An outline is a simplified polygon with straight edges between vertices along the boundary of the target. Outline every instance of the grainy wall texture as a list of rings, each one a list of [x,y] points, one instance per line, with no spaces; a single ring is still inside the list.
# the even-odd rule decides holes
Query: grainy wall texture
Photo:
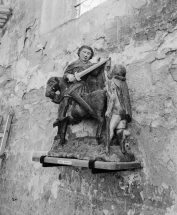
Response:
[[[13,10],[13,14],[2,33],[0,48],[0,111],[5,120],[9,112],[14,112],[14,117],[9,139],[6,148],[6,156],[3,160],[0,170],[0,215],[149,215],[177,215],[177,95],[177,0],[109,0],[83,15],[77,19],[73,19],[74,13],[72,0],[52,0],[50,5],[44,0],[4,0],[4,4],[10,4]],[[97,56],[111,56],[113,63],[121,63],[127,67],[127,81],[130,91],[133,113],[132,131],[133,135],[132,149],[136,149],[136,158],[143,163],[143,170],[126,171],[108,174],[92,175],[89,170],[68,167],[48,168],[42,168],[40,164],[32,161],[32,155],[37,154],[44,154],[51,148],[53,139],[57,131],[51,126],[57,115],[57,106],[44,96],[46,82],[50,76],[62,76],[64,66],[77,58],[77,49],[83,44],[87,44],[93,47]]]

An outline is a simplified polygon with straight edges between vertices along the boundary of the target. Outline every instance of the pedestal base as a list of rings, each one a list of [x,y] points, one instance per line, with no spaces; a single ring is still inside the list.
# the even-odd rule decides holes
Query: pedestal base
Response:
[[[127,153],[123,154],[122,153],[120,147],[121,146],[110,146],[110,152],[108,155],[105,151],[105,148],[103,144],[98,145],[98,143],[96,139],[91,137],[81,137],[71,140],[67,141],[64,146],[61,146],[59,140],[55,140],[52,149],[48,152],[48,156],[50,157],[63,158],[67,158],[85,160],[105,161],[108,162],[131,162],[135,161],[135,157],[129,148],[126,152]]]
[[[65,166],[82,167],[91,169],[91,170],[93,174],[104,173],[115,172],[123,170],[130,170],[134,169],[141,168],[141,164],[139,161],[129,162],[108,162],[89,160],[70,159],[64,158],[60,158],[44,156],[39,157],[35,156],[33,157],[33,161],[39,162],[41,163],[43,167],[50,167]]]

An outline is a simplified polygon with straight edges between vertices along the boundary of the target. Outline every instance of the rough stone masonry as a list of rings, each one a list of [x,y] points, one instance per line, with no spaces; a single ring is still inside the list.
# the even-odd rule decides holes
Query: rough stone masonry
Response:
[[[6,156],[3,160],[0,170],[0,215],[119,215],[177,215],[177,209],[177,95],[177,0],[108,0],[74,20],[73,0],[51,0],[49,5],[48,0],[15,0],[3,0],[4,4],[9,4],[14,13],[2,31],[0,50],[0,111],[5,120],[9,112],[13,112],[14,116],[9,138],[6,148]],[[127,80],[130,92],[133,114],[132,130],[133,132],[132,147],[135,151],[136,158],[143,163],[143,169],[134,171],[126,171],[108,174],[92,175],[89,170],[68,167],[48,168],[42,168],[39,163],[32,162],[32,157],[35,153],[44,154],[50,150],[56,131],[52,126],[57,114],[57,106],[44,96],[46,81],[53,76],[62,76],[65,65],[77,58],[77,49],[83,44],[88,44],[93,47],[97,56],[110,56],[113,62],[123,64],[127,69]],[[75,132],[79,129],[76,125]]]

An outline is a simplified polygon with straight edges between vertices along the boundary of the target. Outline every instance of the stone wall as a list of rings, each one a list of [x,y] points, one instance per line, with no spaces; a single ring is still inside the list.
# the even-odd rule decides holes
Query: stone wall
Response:
[[[13,9],[13,14],[2,33],[0,49],[0,106],[1,114],[5,120],[9,112],[14,112],[14,117],[6,149],[6,156],[3,160],[0,172],[0,215],[56,215],[91,215],[177,215],[177,209],[177,146],[176,142],[177,136],[176,118],[177,114],[177,36],[176,32],[177,14],[177,0],[108,0],[84,15],[77,19],[69,21],[61,25],[60,20],[57,28],[56,23],[45,28],[46,34],[41,29],[46,1],[35,0],[31,1],[15,0],[4,0],[4,4],[10,4]],[[65,65],[77,58],[77,49],[83,44],[87,44],[93,47],[97,56],[111,56],[113,63],[121,63],[127,67],[127,80],[130,92],[133,111],[132,133],[134,138],[131,147],[137,152],[136,156],[143,164],[143,170],[125,171],[108,174],[92,175],[89,170],[68,167],[50,168],[41,168],[40,164],[32,161],[32,155],[37,154],[46,154],[51,147],[56,131],[52,126],[57,114],[57,106],[44,96],[46,82],[50,76],[62,76]],[[56,28],[52,30],[51,26],[55,26]]]

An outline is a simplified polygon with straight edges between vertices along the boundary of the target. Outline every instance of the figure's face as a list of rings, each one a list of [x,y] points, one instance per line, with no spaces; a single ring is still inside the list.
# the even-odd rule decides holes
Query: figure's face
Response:
[[[90,50],[86,48],[83,48],[80,52],[79,56],[81,61],[85,62],[89,61],[90,58],[92,54]]]

